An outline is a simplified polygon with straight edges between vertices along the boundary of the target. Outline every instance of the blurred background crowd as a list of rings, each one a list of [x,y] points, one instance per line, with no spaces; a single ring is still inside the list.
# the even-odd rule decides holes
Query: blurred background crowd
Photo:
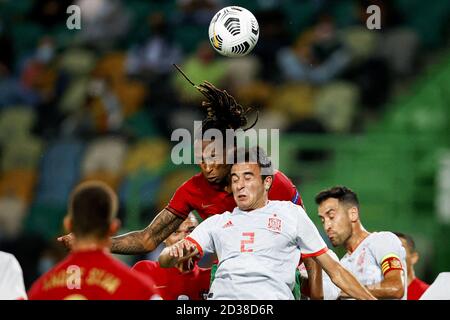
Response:
[[[411,0],[255,0],[237,1],[213,0],[0,0],[0,249],[15,254],[22,266],[27,287],[65,255],[65,250],[54,239],[63,233],[61,223],[70,191],[78,182],[94,179],[105,181],[119,193],[123,231],[141,229],[164,207],[177,187],[198,170],[195,166],[175,166],[170,162],[171,132],[177,128],[193,129],[192,121],[202,119],[199,106],[202,97],[171,66],[177,62],[196,84],[207,80],[233,94],[241,104],[253,106],[260,111],[259,128],[281,128],[281,168],[294,182],[302,194],[309,214],[317,222],[313,194],[332,185],[345,184],[361,195],[363,223],[372,230],[386,230],[412,233],[422,257],[416,272],[430,283],[438,273],[450,269],[450,250],[447,237],[450,225],[450,2]],[[260,25],[260,39],[252,54],[238,59],[224,58],[214,52],[208,41],[208,26],[213,14],[226,5],[241,5],[254,13]],[[372,4],[381,7],[381,30],[368,30],[366,8]],[[65,11],[72,3],[81,7],[81,30],[69,30],[66,25],[69,14]],[[130,263],[143,257],[130,257]]]

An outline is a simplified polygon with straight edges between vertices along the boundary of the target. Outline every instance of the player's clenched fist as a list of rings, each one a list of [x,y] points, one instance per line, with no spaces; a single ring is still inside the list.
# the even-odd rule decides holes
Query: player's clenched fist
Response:
[[[183,239],[170,247],[169,248],[169,254],[171,257],[180,258],[190,258],[194,252],[196,248],[192,243]],[[183,260],[185,259],[180,259]]]
[[[68,249],[72,249],[73,244],[74,240],[74,235],[71,233],[68,234],[63,236],[62,236],[56,239],[59,241],[63,243]]]

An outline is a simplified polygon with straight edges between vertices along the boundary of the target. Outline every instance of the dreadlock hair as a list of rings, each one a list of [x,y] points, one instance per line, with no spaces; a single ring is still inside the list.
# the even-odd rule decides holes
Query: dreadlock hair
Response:
[[[227,129],[237,130],[246,126],[248,122],[247,115],[253,110],[250,106],[246,108],[236,102],[235,98],[229,94],[226,90],[220,90],[212,84],[206,81],[203,82],[203,83],[195,87],[205,96],[207,100],[202,102],[202,107],[206,112],[206,116],[202,123],[203,130],[216,129],[224,134]],[[258,111],[257,116],[253,124],[243,130],[245,131],[255,126],[258,120]]]

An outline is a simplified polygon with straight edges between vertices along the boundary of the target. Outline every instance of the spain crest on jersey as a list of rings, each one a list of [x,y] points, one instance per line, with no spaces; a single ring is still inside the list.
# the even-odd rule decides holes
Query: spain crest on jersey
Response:
[[[272,231],[277,232],[281,232],[282,223],[281,219],[277,218],[275,213],[274,216],[270,218],[269,217],[267,228]]]

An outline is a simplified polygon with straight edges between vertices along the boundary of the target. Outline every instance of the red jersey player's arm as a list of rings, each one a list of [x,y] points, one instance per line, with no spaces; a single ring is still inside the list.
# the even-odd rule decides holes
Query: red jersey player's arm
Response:
[[[149,225],[144,229],[140,231],[131,232],[127,234],[113,238],[112,241],[111,251],[114,253],[125,254],[144,254],[154,250],[156,247],[172,233],[177,230],[178,226],[184,221],[192,209],[191,206],[187,200],[189,197],[189,189],[191,184],[191,180],[188,180],[177,189],[167,207],[161,211]]]
[[[118,254],[128,254],[132,255],[137,254],[144,254],[152,251],[165,239],[178,228],[180,224],[185,220],[167,209],[163,209],[145,229],[132,232],[112,238],[111,252]]]
[[[399,299],[403,298],[404,292],[404,284],[402,280],[402,270],[392,270],[385,274],[383,281],[379,283],[367,286],[368,290],[376,297],[380,299]]]

